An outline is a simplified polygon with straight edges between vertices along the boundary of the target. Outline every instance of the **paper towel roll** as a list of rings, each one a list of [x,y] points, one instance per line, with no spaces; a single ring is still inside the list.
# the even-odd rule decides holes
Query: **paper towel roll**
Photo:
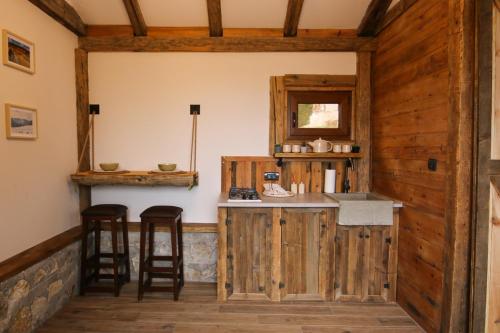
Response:
[[[325,193],[335,193],[336,183],[336,170],[334,169],[326,169],[325,171],[324,190]]]

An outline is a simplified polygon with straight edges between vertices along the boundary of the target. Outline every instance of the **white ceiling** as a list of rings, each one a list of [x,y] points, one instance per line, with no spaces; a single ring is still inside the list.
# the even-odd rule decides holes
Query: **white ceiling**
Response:
[[[223,28],[282,28],[284,23],[288,0],[221,0]],[[305,0],[299,24],[299,29],[357,28],[371,0]],[[147,26],[182,27],[207,27],[208,23],[206,0],[138,0]],[[75,8],[87,25],[129,25],[130,23],[122,0],[66,0]],[[394,0],[392,5],[398,1]]]

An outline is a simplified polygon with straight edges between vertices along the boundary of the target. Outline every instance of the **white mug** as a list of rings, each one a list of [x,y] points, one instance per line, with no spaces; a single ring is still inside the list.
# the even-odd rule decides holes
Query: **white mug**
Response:
[[[350,153],[352,148],[353,147],[349,144],[346,144],[342,145],[342,152],[345,153]]]
[[[301,146],[297,144],[294,144],[292,147],[292,152],[295,153],[300,153],[301,151]]]
[[[308,150],[307,146],[304,146],[300,147],[300,152],[303,153],[307,153],[308,151]]]
[[[283,152],[286,153],[290,153],[291,151],[291,145],[287,144],[283,145]]]
[[[333,147],[333,152],[336,153],[341,153],[342,151],[342,145],[340,144],[334,144]]]

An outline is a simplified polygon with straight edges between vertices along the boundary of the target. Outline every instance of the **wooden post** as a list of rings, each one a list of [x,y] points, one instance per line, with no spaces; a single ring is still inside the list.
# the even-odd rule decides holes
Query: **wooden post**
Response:
[[[473,173],[474,183],[472,200],[473,204],[473,235],[472,242],[471,303],[470,315],[471,321],[469,327],[471,332],[485,332],[486,312],[489,236],[489,222],[490,182],[491,134],[492,91],[493,43],[493,2],[489,0],[476,0],[476,65],[477,69],[476,84],[476,106],[474,142],[474,169]]]
[[[222,302],[227,301],[227,291],[226,287],[227,277],[227,228],[226,221],[228,214],[228,208],[218,208],[218,250],[217,273],[217,301]]]
[[[471,205],[470,201],[471,193],[472,160],[473,84],[474,10],[472,2],[465,0],[449,0],[448,49],[449,83],[448,158],[447,187],[446,220],[444,258],[443,305],[441,327],[442,332],[467,332],[468,314],[469,267],[470,251],[469,243],[470,237]]]
[[[85,50],[79,49],[75,49],[75,66],[76,88],[77,124],[77,133],[78,155],[79,157],[85,148],[85,141],[89,128],[89,93],[88,70],[88,54]],[[79,185],[80,205],[81,211],[91,205],[91,190],[89,186]],[[90,155],[88,146],[82,160],[79,171],[85,171],[90,169]]]
[[[371,95],[371,52],[357,52],[357,77],[356,96],[355,137],[356,143],[360,145],[363,156],[356,165],[357,169],[358,177],[357,181],[358,185],[358,189],[352,189],[355,191],[366,192],[370,191],[371,185],[370,169],[371,155]]]
[[[271,279],[272,283],[271,290],[271,300],[274,302],[279,302],[280,298],[281,266],[281,227],[280,223],[281,217],[281,208],[273,208],[272,235],[272,266]]]

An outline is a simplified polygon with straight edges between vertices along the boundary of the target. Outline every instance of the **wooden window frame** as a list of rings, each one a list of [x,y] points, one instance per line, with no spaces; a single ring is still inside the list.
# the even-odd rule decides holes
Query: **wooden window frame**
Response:
[[[352,105],[353,95],[351,90],[346,90],[326,91],[322,90],[312,91],[303,91],[289,90],[287,93],[287,140],[307,140],[319,137],[330,140],[351,140]],[[298,128],[296,125],[298,118],[297,113],[299,104],[307,104],[319,103],[339,104],[339,128]]]

